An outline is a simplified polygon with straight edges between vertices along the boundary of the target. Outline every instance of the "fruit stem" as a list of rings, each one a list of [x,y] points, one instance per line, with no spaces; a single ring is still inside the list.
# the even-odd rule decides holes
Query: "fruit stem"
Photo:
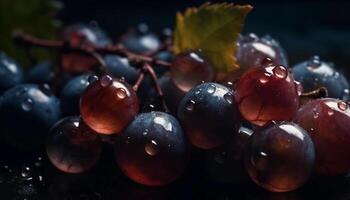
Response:
[[[136,82],[133,86],[134,91],[136,91],[137,92],[139,88],[139,87],[144,79],[144,73],[142,72],[141,71]]]
[[[327,88],[323,87],[321,87],[317,89],[306,93],[302,93],[300,96],[300,101],[302,105],[306,103],[311,100],[320,98],[324,98],[328,96],[328,92]]]
[[[158,82],[158,78],[157,78],[156,74],[150,64],[146,62],[143,66],[143,70],[148,73],[151,77],[153,81],[154,85],[154,86],[159,97],[162,103],[163,108],[165,112],[169,112],[169,110],[166,104],[162,90]]]
[[[92,54],[92,52],[97,53],[102,55],[109,54],[115,54],[124,57],[128,58],[130,62],[138,64],[142,64],[146,62],[157,65],[166,67],[170,67],[170,63],[160,60],[154,58],[150,56],[138,54],[128,51],[124,46],[119,43],[102,47],[90,46],[89,47],[81,45],[79,46],[71,46],[68,42],[59,40],[49,40],[37,38],[28,34],[26,34],[20,31],[14,31],[13,36],[14,42],[19,45],[24,45],[22,46],[28,45],[40,47],[45,48],[55,49],[59,49],[65,51],[77,51],[89,54],[95,58],[96,58],[96,54]]]

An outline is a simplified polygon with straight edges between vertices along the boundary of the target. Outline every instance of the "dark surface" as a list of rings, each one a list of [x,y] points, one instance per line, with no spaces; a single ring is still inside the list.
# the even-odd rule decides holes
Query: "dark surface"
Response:
[[[193,151],[191,163],[181,178],[169,186],[157,188],[141,186],[130,181],[119,170],[114,159],[113,150],[110,146],[106,144],[98,164],[87,173],[75,175],[67,174],[58,171],[50,164],[43,150],[36,153],[18,153],[14,149],[1,145],[0,158],[0,193],[1,199],[50,199],[54,200],[97,199],[140,199],[144,200],[153,199],[218,199],[222,200],[241,199],[271,199],[276,200],[324,199],[345,200],[350,199],[350,176],[332,177],[314,177],[303,187],[295,192],[283,193],[270,193],[250,182],[242,184],[224,184],[214,181],[206,172],[205,165],[204,152]],[[244,32],[255,32],[259,35],[269,34],[278,40],[287,51],[290,63],[294,64],[317,54],[326,60],[335,62],[337,68],[347,71],[348,76],[350,71],[347,65],[350,63],[350,3],[346,1],[285,1],[271,0],[262,2],[263,1],[234,1],[240,3],[251,3],[255,8],[247,19]],[[101,26],[109,32],[111,37],[115,39],[129,27],[144,21],[149,24],[151,29],[159,32],[166,26],[172,27],[174,23],[175,11],[182,10],[189,5],[198,5],[204,2],[203,0],[183,1],[174,0],[170,1],[152,1],[130,0],[126,1],[106,0],[62,0],[66,5],[60,16],[66,24],[78,22],[88,23],[92,20],[98,21]]]

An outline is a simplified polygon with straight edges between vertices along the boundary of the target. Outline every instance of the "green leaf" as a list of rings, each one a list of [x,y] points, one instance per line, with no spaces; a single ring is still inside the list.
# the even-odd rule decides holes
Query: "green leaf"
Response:
[[[232,3],[222,3],[214,4],[206,3],[198,8],[188,8],[183,14],[178,11],[176,18],[176,25],[174,35],[174,49],[176,54],[187,49],[202,49],[205,55],[207,55],[212,62],[217,72],[231,72],[239,68],[236,62],[235,56],[236,47],[235,42],[243,26],[246,15],[251,11],[252,7],[248,5],[239,6]]]
[[[54,19],[55,13],[63,6],[60,2],[52,0],[32,0],[28,1],[20,0],[0,0],[0,51],[4,51],[24,65],[28,65],[29,61],[23,49],[14,45],[12,39],[12,30],[19,29],[39,37],[46,38],[53,38],[56,36],[58,29],[58,21]],[[32,52],[34,57],[40,59],[45,59],[51,56],[48,51],[35,49]]]

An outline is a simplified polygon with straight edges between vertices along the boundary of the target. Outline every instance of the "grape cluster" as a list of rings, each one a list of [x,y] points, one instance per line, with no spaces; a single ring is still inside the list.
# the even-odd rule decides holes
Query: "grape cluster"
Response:
[[[59,38],[68,45],[58,51],[58,63],[46,61],[39,63],[26,73],[19,64],[4,53],[0,53],[0,102],[1,136],[8,144],[25,151],[45,145],[50,162],[60,170],[69,173],[80,173],[89,170],[98,162],[104,143],[112,145],[117,165],[126,176],[137,183],[150,186],[161,186],[169,184],[181,176],[186,170],[190,160],[199,151],[205,152],[207,171],[215,180],[238,183],[249,179],[269,191],[282,192],[294,190],[302,186],[313,173],[325,175],[341,175],[350,171],[350,132],[346,125],[350,123],[349,85],[344,75],[331,64],[320,60],[317,55],[288,69],[287,56],[280,44],[269,36],[260,38],[254,34],[240,37],[237,44],[237,60],[242,73],[235,83],[219,81],[215,67],[201,49],[190,49],[173,56],[171,50],[171,32],[167,29],[161,37],[151,32],[144,24],[122,36],[116,46],[100,27],[80,24],[66,27]],[[314,91],[321,87],[328,91],[329,98],[315,98]],[[309,97],[307,101],[300,100]],[[75,48],[80,50],[69,51]]]

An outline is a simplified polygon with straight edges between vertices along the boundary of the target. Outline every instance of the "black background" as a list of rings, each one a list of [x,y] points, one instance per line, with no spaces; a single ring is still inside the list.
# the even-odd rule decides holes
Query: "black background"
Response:
[[[42,155],[44,166],[32,173],[44,174],[44,184],[39,186],[22,185],[16,182],[0,188],[0,199],[24,199],[20,192],[33,192],[33,199],[69,200],[74,199],[138,199],[142,200],[167,199],[218,199],[222,200],[245,199],[297,200],[320,199],[326,199],[345,200],[350,199],[350,176],[329,178],[321,177],[315,177],[304,187],[294,192],[277,194],[268,192],[251,183],[243,185],[221,184],[213,181],[203,173],[202,153],[195,154],[191,166],[183,177],[167,187],[153,188],[141,186],[130,181],[120,172],[115,163],[111,147],[105,147],[102,158],[97,166],[88,173],[77,175],[65,174],[56,170]],[[249,14],[245,24],[244,33],[254,32],[260,35],[269,34],[278,40],[287,51],[291,65],[301,61],[315,54],[320,55],[324,60],[335,62],[337,67],[349,73],[350,53],[350,2],[341,1],[234,1],[240,4],[248,3],[254,6],[254,10]],[[174,0],[168,1],[106,0],[62,0],[65,6],[58,16],[66,24],[81,22],[88,23],[96,20],[102,28],[106,30],[112,38],[116,38],[130,27],[142,22],[147,23],[152,31],[158,32],[165,27],[173,27],[175,19],[175,13],[184,9],[189,6],[197,6],[205,2],[197,0],[178,1]],[[12,153],[9,157],[16,157]],[[19,194],[13,197],[13,193]]]

